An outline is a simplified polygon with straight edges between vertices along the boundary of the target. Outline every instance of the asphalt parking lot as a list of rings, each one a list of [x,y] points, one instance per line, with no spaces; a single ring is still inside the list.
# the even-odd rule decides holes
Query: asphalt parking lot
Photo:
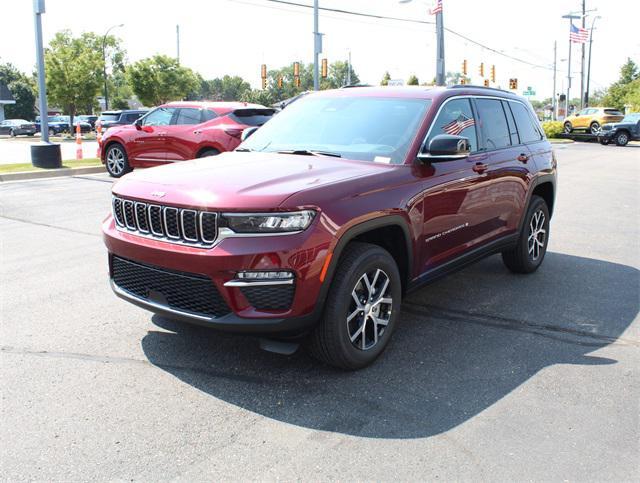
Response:
[[[616,147],[584,144],[558,146],[559,188],[548,255],[540,271],[530,276],[510,275],[497,255],[410,295],[404,303],[400,326],[383,357],[371,367],[355,373],[340,372],[321,365],[302,353],[287,357],[261,352],[255,340],[172,323],[117,299],[108,288],[106,256],[98,227],[109,209],[111,180],[103,175],[0,184],[2,433],[0,451],[2,480],[76,480],[246,480],[250,479],[359,480],[535,480],[630,481],[639,476],[640,326],[640,146]]]

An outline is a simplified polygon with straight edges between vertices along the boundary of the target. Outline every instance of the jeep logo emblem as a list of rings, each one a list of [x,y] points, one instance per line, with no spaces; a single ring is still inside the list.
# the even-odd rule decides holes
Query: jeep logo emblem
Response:
[[[157,197],[159,198],[164,197],[166,193],[162,191],[153,191],[152,193],[151,191],[151,196]]]

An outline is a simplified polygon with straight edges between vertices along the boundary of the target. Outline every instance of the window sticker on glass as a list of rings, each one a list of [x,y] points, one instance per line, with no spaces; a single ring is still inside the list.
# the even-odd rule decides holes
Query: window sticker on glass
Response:
[[[374,162],[379,163],[388,164],[391,162],[391,158],[389,157],[379,156],[375,156],[374,158]]]

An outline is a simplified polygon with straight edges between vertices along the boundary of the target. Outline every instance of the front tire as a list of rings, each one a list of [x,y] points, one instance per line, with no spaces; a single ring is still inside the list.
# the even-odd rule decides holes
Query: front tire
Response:
[[[221,153],[217,150],[212,148],[213,149],[206,149],[199,153],[198,152],[197,158],[201,158],[219,155]]]
[[[601,128],[600,124],[597,122],[593,122],[590,126],[590,133],[593,135],[597,135],[599,132]]]
[[[132,170],[128,162],[128,159],[125,148],[119,143],[114,143],[109,146],[105,154],[105,163],[107,171],[112,177],[118,178],[131,171]]]
[[[570,122],[565,122],[564,125],[564,132],[567,134],[571,133],[573,130],[572,126]]]
[[[11,137],[16,137],[16,134],[14,130],[12,129],[11,129],[9,134],[10,134]]]
[[[627,145],[629,141],[629,136],[626,132],[622,131],[616,135],[615,140],[617,146],[621,146],[622,147]]]
[[[502,252],[503,261],[509,270],[515,273],[531,273],[537,270],[542,263],[546,252],[549,236],[549,219],[550,219],[548,207],[544,199],[536,195],[533,195],[527,211],[523,228],[518,240],[517,244],[514,248]]]
[[[388,252],[379,246],[366,243],[352,242],[345,249],[330,287],[322,318],[310,336],[308,347],[312,356],[330,365],[347,370],[354,370],[362,368],[370,364],[383,352],[391,337],[399,316],[401,300],[401,281],[398,268],[394,260]]]

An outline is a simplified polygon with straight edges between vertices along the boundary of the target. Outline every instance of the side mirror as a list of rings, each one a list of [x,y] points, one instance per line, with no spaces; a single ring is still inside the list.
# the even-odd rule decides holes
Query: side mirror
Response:
[[[134,122],[134,126],[135,124],[137,130],[141,130],[142,126],[142,121],[141,119],[138,119]]]
[[[418,155],[418,159],[422,161],[431,163],[449,161],[459,159],[463,159],[469,156],[470,152],[470,146],[469,139],[462,136],[442,134],[432,138],[428,146],[425,146]]]
[[[241,141],[243,142],[248,138],[256,131],[257,131],[258,127],[254,126],[253,127],[249,127],[243,130],[241,136]]]

